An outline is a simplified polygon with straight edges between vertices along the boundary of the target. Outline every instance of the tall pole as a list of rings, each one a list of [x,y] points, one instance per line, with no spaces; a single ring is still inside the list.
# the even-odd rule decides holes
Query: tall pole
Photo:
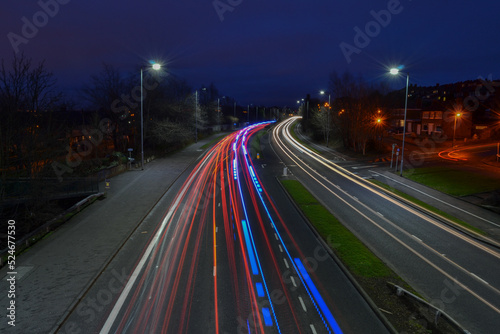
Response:
[[[329,94],[329,99],[327,113],[327,147],[329,146],[329,142],[330,124],[330,119],[331,101],[331,94]]]
[[[457,117],[455,114],[454,125],[454,130],[453,134],[452,149],[455,145],[455,139],[456,127]]]
[[[197,143],[198,138],[197,129],[198,125],[197,124],[198,104],[198,92],[196,89],[195,102],[195,142]]]
[[[403,135],[402,148],[401,161],[401,165],[400,176],[404,175],[403,174],[404,151],[405,145],[406,122],[407,114],[407,107],[408,95],[409,77],[409,73],[407,73],[406,89],[405,102],[404,120]]]
[[[457,113],[453,116],[455,116],[454,125],[453,139],[452,146],[453,148],[455,145],[455,136],[456,130],[457,118],[462,114]]]
[[[141,170],[144,170],[144,148],[143,144],[144,140],[144,136],[143,131],[144,133],[143,118],[143,71],[142,66],[140,71],[141,89]]]

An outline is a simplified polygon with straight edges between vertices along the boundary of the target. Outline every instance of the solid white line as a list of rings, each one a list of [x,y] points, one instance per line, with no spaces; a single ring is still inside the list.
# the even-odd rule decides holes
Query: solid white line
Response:
[[[489,283],[475,274],[471,272],[469,273],[477,279],[488,285],[490,285]]]
[[[366,166],[354,166],[350,168],[357,170],[358,169],[364,169],[374,167],[379,167],[376,165],[370,165]]]
[[[197,171],[193,174],[186,185],[178,196],[172,207],[169,210],[163,221],[161,226],[146,250],[143,256],[132,274],[120,296],[107,319],[100,332],[100,334],[105,334],[109,332],[132,288],[154,247],[156,246],[159,239],[172,215],[175,211],[185,193],[190,186],[193,180],[201,168],[202,164],[201,164]]]
[[[286,259],[287,258],[283,258],[286,268],[289,269],[289,265]]]
[[[302,296],[298,296],[298,298],[304,311],[307,312],[307,309],[304,303],[302,298],[300,297]]]
[[[310,327],[313,334],[317,334],[317,333],[313,324],[310,324]]]

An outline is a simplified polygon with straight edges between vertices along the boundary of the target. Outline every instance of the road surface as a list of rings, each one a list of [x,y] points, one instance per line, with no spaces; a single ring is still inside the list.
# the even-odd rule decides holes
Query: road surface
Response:
[[[276,126],[273,132],[272,144],[276,152],[294,175],[298,179],[338,217],[341,222],[345,225],[404,279],[427,299],[453,317],[468,330],[474,333],[495,333],[500,327],[500,248],[491,246],[467,235],[418,209],[409,206],[389,196],[366,181],[331,161],[323,158],[297,142],[290,134],[290,126],[297,119],[291,119]]]
[[[61,327],[61,333],[74,331],[104,333],[388,333],[386,326],[332,258],[287,198],[273,176],[267,174],[265,186],[256,170],[261,172],[262,166],[254,165],[247,148],[249,138],[268,124],[257,124],[228,136],[211,149],[159,202],[120,253],[112,262]],[[105,293],[113,289],[118,281],[124,281],[124,287],[117,293]],[[103,302],[107,295],[110,301]]]

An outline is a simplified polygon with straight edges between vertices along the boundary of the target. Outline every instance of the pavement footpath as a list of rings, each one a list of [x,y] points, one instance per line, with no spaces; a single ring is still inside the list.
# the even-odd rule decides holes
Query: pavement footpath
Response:
[[[131,170],[111,178],[106,198],[95,202],[83,210],[47,237],[35,244],[26,252],[16,258],[16,281],[7,281],[9,271],[6,265],[0,269],[0,306],[1,312],[0,333],[50,333],[68,313],[78,299],[92,283],[94,279],[105,267],[116,252],[178,178],[204,151],[201,147],[215,137],[211,137],[190,146],[179,152],[165,158],[157,159],[145,165],[144,170]],[[13,299],[15,303],[15,323],[6,316],[12,312],[7,309]],[[14,289],[15,299],[8,294]],[[99,187],[104,190],[104,182]]]

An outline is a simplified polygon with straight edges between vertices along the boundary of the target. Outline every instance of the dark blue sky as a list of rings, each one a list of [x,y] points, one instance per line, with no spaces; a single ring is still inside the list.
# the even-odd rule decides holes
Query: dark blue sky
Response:
[[[308,93],[312,95],[327,87],[329,73],[334,70],[341,73],[346,70],[362,75],[369,82],[386,81],[397,88],[404,86],[404,81],[385,75],[386,67],[396,64],[404,64],[413,84],[432,85],[491,76],[500,79],[500,2],[488,0],[470,1],[392,0],[314,1],[208,0],[98,0],[49,0],[33,1],[17,0],[4,3],[0,17],[0,57],[9,60],[16,48],[34,59],[45,59],[49,69],[53,71],[61,85],[69,89],[79,88],[92,74],[100,71],[102,62],[112,63],[126,73],[151,59],[159,59],[168,71],[186,79],[193,87],[214,82],[223,94],[235,97],[239,104],[295,105],[297,99]],[[23,27],[26,23],[39,25],[36,32]],[[48,9],[49,15],[45,14],[39,3],[53,4]],[[341,44],[352,52],[348,58],[342,51]],[[358,27],[368,38],[356,37]],[[57,11],[53,3],[59,4]]]

